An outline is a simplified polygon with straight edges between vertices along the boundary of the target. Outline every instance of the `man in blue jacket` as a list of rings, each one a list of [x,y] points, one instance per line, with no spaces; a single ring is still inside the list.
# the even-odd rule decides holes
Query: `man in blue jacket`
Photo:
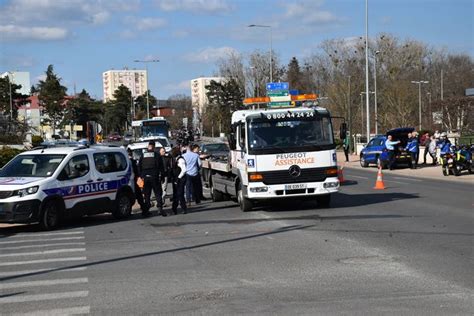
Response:
[[[419,150],[419,145],[417,137],[415,136],[411,133],[409,133],[408,136],[408,141],[405,149],[409,152],[411,159],[410,168],[412,169],[416,169],[417,167],[417,158]]]

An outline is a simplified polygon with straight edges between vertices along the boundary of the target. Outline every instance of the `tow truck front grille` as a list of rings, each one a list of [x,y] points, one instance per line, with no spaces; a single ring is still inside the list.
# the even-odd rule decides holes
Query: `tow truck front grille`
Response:
[[[267,185],[282,184],[296,183],[315,182],[320,182],[326,180],[327,177],[326,172],[327,168],[310,168],[306,169],[301,169],[301,174],[297,177],[291,176],[288,170],[283,170],[263,172],[258,172],[263,175],[263,183]]]
[[[13,193],[13,191],[0,191],[0,199],[5,199],[11,197]]]

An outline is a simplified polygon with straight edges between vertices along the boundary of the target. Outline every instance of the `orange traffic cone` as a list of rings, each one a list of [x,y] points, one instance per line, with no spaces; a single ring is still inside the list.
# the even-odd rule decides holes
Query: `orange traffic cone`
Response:
[[[345,180],[343,174],[343,168],[345,167],[341,166],[338,170],[338,179],[340,183],[341,184],[345,182]]]
[[[378,170],[377,178],[376,183],[374,189],[378,190],[382,190],[386,188],[385,187],[382,176],[382,168],[379,167]]]

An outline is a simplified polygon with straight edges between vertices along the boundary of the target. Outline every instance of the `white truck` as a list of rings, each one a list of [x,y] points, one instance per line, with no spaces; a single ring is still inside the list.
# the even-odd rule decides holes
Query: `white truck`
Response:
[[[236,197],[242,211],[251,211],[255,204],[273,199],[292,198],[314,198],[320,206],[329,206],[331,194],[337,192],[340,186],[337,175],[337,162],[331,117],[327,108],[311,107],[247,110],[235,111],[232,116],[232,132],[229,136],[230,153],[228,157],[212,157],[203,162],[203,178],[205,185],[209,187],[214,201]]]

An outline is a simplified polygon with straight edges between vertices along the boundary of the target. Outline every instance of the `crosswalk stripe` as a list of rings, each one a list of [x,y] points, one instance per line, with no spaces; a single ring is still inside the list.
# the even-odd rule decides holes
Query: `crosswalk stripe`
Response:
[[[67,249],[58,249],[42,251],[32,252],[8,253],[10,254],[0,254],[0,258],[5,257],[14,257],[29,256],[42,255],[46,255],[62,253],[78,252],[82,252],[86,250],[85,248],[71,248]]]
[[[49,233],[29,234],[20,234],[4,237],[7,238],[15,238],[34,237],[54,236],[61,235],[71,235],[84,234],[84,231],[72,231],[68,232],[59,232]]]
[[[78,307],[64,308],[59,309],[43,310],[36,311],[29,313],[22,313],[14,314],[12,315],[19,316],[62,316],[88,314],[90,314],[90,306],[82,306]]]
[[[0,290],[13,289],[28,287],[42,286],[46,286],[66,284],[73,284],[86,283],[88,282],[88,278],[72,278],[68,279],[45,280],[30,281],[22,282],[2,283],[4,284],[0,283]]]
[[[87,258],[85,257],[70,257],[68,258],[56,258],[44,259],[34,260],[24,261],[6,262],[2,262],[1,261],[0,266],[5,266],[24,265],[31,264],[44,263],[57,262],[76,261],[87,260]]]
[[[14,244],[18,243],[37,242],[47,242],[54,241],[73,240],[78,240],[86,238],[83,236],[78,236],[76,237],[65,237],[57,238],[37,239],[22,240],[4,241],[0,241],[0,244]]]
[[[6,277],[24,275],[40,273],[45,272],[68,272],[83,271],[87,269],[87,267],[81,267],[73,268],[61,269],[60,267],[56,267],[54,268],[36,269],[32,270],[12,271],[4,272],[0,272],[0,277]]]
[[[30,302],[50,300],[57,300],[61,299],[74,298],[87,297],[89,292],[87,291],[73,291],[71,292],[51,293],[43,294],[23,295],[0,297],[0,304],[17,303]]]
[[[49,244],[33,245],[14,246],[12,247],[2,247],[1,250],[16,250],[32,248],[41,248],[59,246],[84,246],[85,244],[85,242],[67,242],[65,243],[53,243]]]

